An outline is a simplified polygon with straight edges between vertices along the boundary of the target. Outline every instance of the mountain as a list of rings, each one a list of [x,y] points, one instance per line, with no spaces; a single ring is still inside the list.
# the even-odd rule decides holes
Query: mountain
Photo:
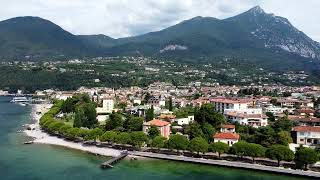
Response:
[[[29,16],[25,17],[20,17],[14,18],[0,22],[0,57],[5,58],[37,57],[53,57],[76,56],[82,56],[90,54],[93,54],[97,52],[95,49],[92,49],[85,44],[82,39],[64,30],[60,27],[49,21],[38,17],[32,17]]]
[[[81,35],[77,36],[67,32],[58,26],[49,21],[40,18],[32,17],[19,17],[0,22],[0,53],[2,57],[23,57],[27,55],[49,56],[65,56],[69,57],[94,56],[138,55],[170,58],[178,61],[201,62],[199,61],[212,62],[226,58],[241,62],[258,64],[263,67],[274,69],[298,69],[302,70],[310,68],[314,69],[319,67],[320,53],[320,44],[313,40],[293,26],[287,19],[271,14],[265,13],[264,10],[257,6],[239,15],[222,20],[210,17],[196,17],[159,31],[132,37],[114,39],[104,35]]]

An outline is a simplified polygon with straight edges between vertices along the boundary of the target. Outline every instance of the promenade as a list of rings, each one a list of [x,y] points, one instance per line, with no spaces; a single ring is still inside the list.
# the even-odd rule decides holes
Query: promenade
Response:
[[[266,166],[257,164],[252,164],[239,162],[235,162],[222,160],[214,160],[210,159],[196,158],[181,156],[171,155],[161,154],[146,152],[142,152],[132,151],[134,152],[129,152],[130,155],[137,156],[152,158],[167,160],[171,160],[178,161],[196,163],[211,165],[222,166],[226,167],[239,168],[247,169],[252,170],[256,170],[270,172],[283,174],[301,176],[315,178],[320,178],[320,172],[308,171],[289,169],[287,169],[279,167]]]

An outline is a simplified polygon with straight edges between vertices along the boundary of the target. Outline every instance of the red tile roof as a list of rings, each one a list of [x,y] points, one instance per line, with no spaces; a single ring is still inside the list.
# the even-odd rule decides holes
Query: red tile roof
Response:
[[[227,124],[223,125],[222,124],[222,128],[235,129],[235,125]]]
[[[320,127],[310,126],[296,126],[298,127],[294,127],[293,130],[293,131],[300,132],[320,132]]]
[[[165,126],[171,124],[169,122],[160,120],[159,119],[155,119],[150,121],[149,121],[145,123],[145,125],[156,126],[160,127]]]
[[[240,138],[240,136],[238,134],[234,133],[218,133],[214,135],[214,138],[225,139],[234,139],[239,140]]]

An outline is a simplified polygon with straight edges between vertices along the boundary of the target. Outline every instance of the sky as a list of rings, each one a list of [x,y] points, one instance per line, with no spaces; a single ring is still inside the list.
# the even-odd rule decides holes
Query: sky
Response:
[[[293,25],[313,39],[320,42],[320,25],[319,21],[320,13],[319,9],[320,5],[320,0],[0,0],[0,21],[14,17],[21,16],[38,16],[51,21],[60,26],[64,29],[74,34],[104,34],[115,38],[131,36],[142,34],[153,31],[157,31],[191,18],[198,16],[208,16],[222,19],[236,15],[258,5],[268,13],[270,13],[287,18]]]

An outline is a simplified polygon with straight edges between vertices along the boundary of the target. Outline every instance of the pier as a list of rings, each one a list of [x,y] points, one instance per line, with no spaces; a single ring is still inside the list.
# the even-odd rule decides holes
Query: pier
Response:
[[[101,168],[105,169],[106,168],[113,168],[113,164],[116,163],[124,158],[128,155],[128,152],[124,151],[126,152],[123,152],[118,156],[111,159],[101,164]]]
[[[135,151],[137,152],[130,152],[130,155],[151,158],[177,161],[194,163],[212,165],[228,167],[235,168],[239,168],[251,170],[255,170],[269,172],[274,173],[291,175],[296,176],[301,176],[313,178],[320,178],[320,172],[311,171],[307,171],[291,169],[286,169],[281,167],[277,167],[267,166],[256,164],[252,164],[240,162],[236,162],[220,160],[216,160],[199,158],[195,158],[183,156],[169,155],[153,153],[145,152],[139,152]]]

